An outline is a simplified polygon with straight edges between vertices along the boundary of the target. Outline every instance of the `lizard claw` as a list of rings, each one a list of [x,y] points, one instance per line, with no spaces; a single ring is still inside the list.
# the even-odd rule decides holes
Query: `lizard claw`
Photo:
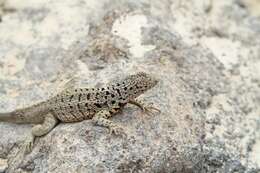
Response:
[[[149,115],[155,115],[155,112],[160,113],[162,112],[158,109],[159,108],[154,107],[152,103],[150,103],[146,106],[143,106],[142,109],[143,112]]]
[[[126,133],[125,133],[123,128],[119,126],[113,126],[109,128],[109,131],[110,135],[114,134],[120,136],[126,136]]]
[[[24,148],[26,153],[30,153],[32,151],[33,147],[34,140],[34,136],[31,136],[27,138],[23,145]]]

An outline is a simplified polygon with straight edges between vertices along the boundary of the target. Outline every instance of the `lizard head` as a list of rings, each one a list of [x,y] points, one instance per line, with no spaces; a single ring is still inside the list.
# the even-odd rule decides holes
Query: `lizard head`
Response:
[[[136,83],[136,87],[142,89],[144,91],[148,90],[154,87],[158,82],[159,81],[150,75],[144,72],[139,72],[136,74],[132,76],[135,76]]]
[[[127,82],[129,84],[130,84],[128,89],[132,96],[136,97],[148,90],[154,87],[158,82],[159,81],[150,75],[144,72],[139,72],[135,74],[128,77]]]

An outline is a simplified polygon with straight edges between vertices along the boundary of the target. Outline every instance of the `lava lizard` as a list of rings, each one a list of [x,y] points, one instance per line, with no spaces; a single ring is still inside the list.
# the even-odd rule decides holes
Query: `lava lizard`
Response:
[[[27,123],[36,124],[32,128],[30,137],[26,140],[25,147],[27,152],[31,152],[35,137],[39,137],[48,133],[60,122],[77,122],[90,119],[97,125],[107,127],[111,133],[113,133],[117,135],[123,132],[123,128],[108,119],[119,112],[127,103],[135,105],[139,107],[146,112],[152,109],[159,110],[151,106],[146,106],[135,98],[154,87],[158,82],[155,78],[143,72],[140,72],[133,75],[129,75],[124,79],[101,88],[78,88],[65,90],[47,100],[23,109],[18,109],[12,112],[4,113],[0,113],[0,121],[18,123]]]

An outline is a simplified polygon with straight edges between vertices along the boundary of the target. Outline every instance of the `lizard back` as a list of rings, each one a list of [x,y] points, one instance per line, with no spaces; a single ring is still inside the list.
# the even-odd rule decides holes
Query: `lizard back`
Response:
[[[58,95],[52,99],[52,108],[51,108],[53,113],[57,118],[63,122],[75,122],[84,120],[89,119],[91,119],[98,111],[111,108],[113,104],[115,104],[118,99],[115,98],[117,98],[117,94],[108,88],[104,88],[79,88],[72,91],[66,91]]]
[[[50,99],[52,113],[62,122],[75,122],[90,119],[98,112],[102,110],[106,110],[111,111],[111,114],[113,114],[112,108],[117,107],[123,108],[127,103],[140,95],[157,84],[158,81],[154,79],[150,76],[145,73],[140,72],[134,75],[131,75],[122,80],[108,85],[108,86],[101,88],[78,88],[73,90],[69,90],[62,92],[56,96]]]

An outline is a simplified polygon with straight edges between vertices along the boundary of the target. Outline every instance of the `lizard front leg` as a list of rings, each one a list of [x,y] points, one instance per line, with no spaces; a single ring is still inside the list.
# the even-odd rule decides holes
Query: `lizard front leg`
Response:
[[[141,109],[143,109],[141,110],[149,115],[150,113],[154,113],[151,111],[154,110],[160,113],[161,111],[157,108],[152,106],[152,104],[150,104],[147,106],[145,106],[145,104],[138,100],[131,100],[127,103],[132,104],[140,108]]]
[[[24,144],[26,152],[30,152],[32,150],[35,137],[39,137],[44,135],[51,131],[55,126],[58,122],[58,120],[51,113],[47,113],[49,114],[46,114],[44,121],[42,124],[35,125],[32,129],[31,132],[31,134]]]
[[[102,110],[97,113],[96,114],[92,119],[94,123],[95,124],[100,126],[107,127],[109,130],[110,134],[114,133],[116,135],[125,135],[123,128],[109,120],[107,119],[110,118],[112,116],[112,112],[107,110]],[[114,109],[113,109],[114,111],[116,110]]]

